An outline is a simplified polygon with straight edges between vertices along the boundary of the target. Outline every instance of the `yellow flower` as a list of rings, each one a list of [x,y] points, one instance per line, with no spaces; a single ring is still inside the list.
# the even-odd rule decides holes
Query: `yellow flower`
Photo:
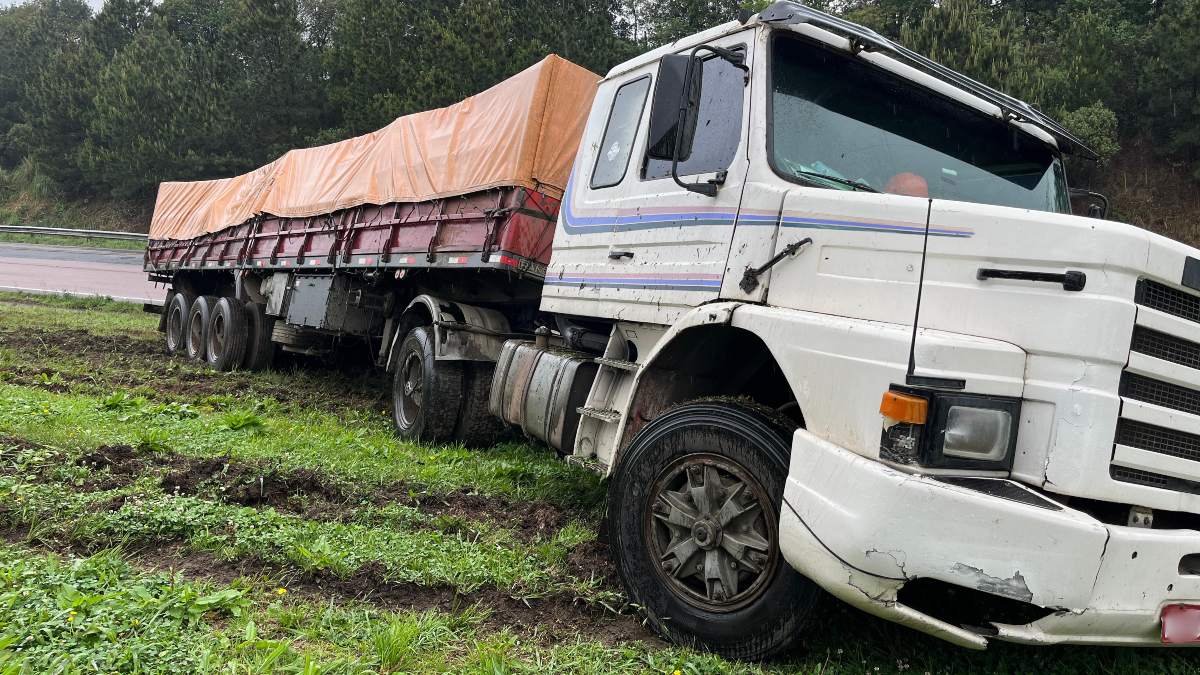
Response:
[[[281,596],[286,594],[287,593],[287,589],[282,587],[278,587],[275,591],[276,594]]]
[[[682,675],[682,673],[680,670],[676,669],[673,674],[674,675]]]

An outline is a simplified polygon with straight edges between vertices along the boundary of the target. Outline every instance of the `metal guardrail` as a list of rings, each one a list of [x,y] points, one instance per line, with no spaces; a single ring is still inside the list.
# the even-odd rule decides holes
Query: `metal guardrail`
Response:
[[[0,225],[0,233],[60,236],[93,239],[105,239],[135,241],[146,242],[147,234],[98,230],[88,230],[46,227]]]

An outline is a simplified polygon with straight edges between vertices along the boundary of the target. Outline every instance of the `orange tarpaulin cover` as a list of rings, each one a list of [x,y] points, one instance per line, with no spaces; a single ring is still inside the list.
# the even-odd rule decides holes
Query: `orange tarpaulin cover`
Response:
[[[237,177],[191,182],[165,182],[160,185],[150,229],[150,239],[186,239],[232,227],[262,213],[283,217],[310,217],[360,205],[421,201],[501,186],[525,186],[561,198],[600,76],[552,54],[535,65],[477,95],[448,107],[400,117],[379,131],[324,146],[293,150],[268,165]]]

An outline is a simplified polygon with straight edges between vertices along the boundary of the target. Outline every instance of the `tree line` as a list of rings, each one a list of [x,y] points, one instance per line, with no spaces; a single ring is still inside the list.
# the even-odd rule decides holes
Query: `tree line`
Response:
[[[741,8],[758,9],[767,3],[728,0],[109,0],[94,14],[82,0],[32,0],[0,11],[0,171],[22,166],[47,177],[66,198],[149,199],[158,182],[228,176],[268,162],[289,148],[324,143],[379,128],[400,115],[451,103],[490,86],[553,52],[600,73],[643,50],[733,18]],[[1022,98],[1055,115],[1109,160],[1130,139],[1148,139],[1163,160],[1200,176],[1200,0],[820,0],[809,4],[847,16],[969,75]]]

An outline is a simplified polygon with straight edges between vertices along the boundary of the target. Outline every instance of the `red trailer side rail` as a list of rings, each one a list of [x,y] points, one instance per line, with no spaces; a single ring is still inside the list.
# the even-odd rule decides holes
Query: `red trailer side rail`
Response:
[[[230,228],[188,240],[150,240],[146,251],[144,267],[154,281],[168,281],[177,270],[261,270],[373,268],[494,268],[541,280],[544,276],[551,249],[560,200],[537,191],[519,187],[505,187],[424,202],[367,205],[307,218],[280,218],[266,214]]]

